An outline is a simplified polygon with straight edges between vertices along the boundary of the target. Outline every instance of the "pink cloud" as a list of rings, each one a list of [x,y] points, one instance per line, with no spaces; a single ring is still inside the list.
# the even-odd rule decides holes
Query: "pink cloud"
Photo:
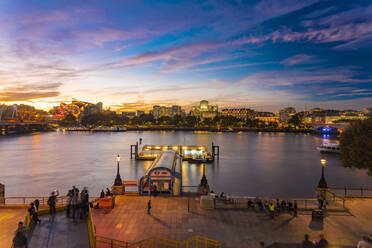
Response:
[[[280,62],[280,64],[287,66],[290,66],[300,64],[308,64],[312,63],[317,62],[317,61],[314,56],[303,54],[297,54],[297,55],[290,57]]]
[[[51,12],[37,13],[39,14],[34,13],[30,16],[27,16],[20,18],[18,22],[24,25],[29,25],[39,23],[56,23],[54,22],[61,23],[66,22],[69,18],[67,14],[61,11],[49,11]]]

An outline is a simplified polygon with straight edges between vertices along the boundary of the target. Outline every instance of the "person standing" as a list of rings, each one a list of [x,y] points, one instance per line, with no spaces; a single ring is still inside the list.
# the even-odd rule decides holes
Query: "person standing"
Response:
[[[275,209],[275,204],[274,206],[273,202],[270,202],[269,206],[269,210],[270,216],[273,220],[274,219]]]
[[[105,198],[105,195],[104,190],[102,190],[100,196],[100,198]]]
[[[358,242],[357,247],[358,248],[372,248],[372,244],[370,242],[368,237],[366,236],[362,236],[362,239]]]
[[[290,215],[292,214],[293,206],[292,202],[290,201],[288,201],[288,211]]]
[[[40,225],[41,221],[38,217],[37,211],[35,206],[34,203],[30,203],[30,207],[29,207],[28,211],[31,217],[31,219],[35,224],[39,223]]]
[[[305,234],[304,237],[305,238],[302,242],[301,244],[301,248],[313,248],[313,244],[312,243],[309,239],[309,235],[307,234]]]
[[[149,200],[147,206],[147,211],[150,216],[151,213],[151,200]]]
[[[86,214],[88,210],[89,196],[89,195],[88,191],[86,187],[84,187],[81,193],[81,217],[84,218],[86,217]]]
[[[327,248],[328,246],[328,242],[325,238],[323,234],[320,234],[320,239],[317,245],[318,248]]]
[[[67,198],[67,206],[66,215],[69,219],[70,216],[71,208],[73,193],[73,191],[71,190],[69,190],[67,196],[66,194]]]
[[[56,212],[56,208],[57,196],[59,195],[58,191],[53,191],[50,196],[47,203],[48,203],[50,210],[50,214],[53,218]]]
[[[22,220],[21,222],[18,223],[18,227],[15,233],[15,235],[13,239],[13,244],[14,248],[27,248],[27,243],[26,228],[23,224]]]
[[[72,197],[71,204],[72,202],[72,217],[75,222],[75,220],[76,216],[77,218],[77,213],[79,208],[78,207],[78,203],[79,193],[78,189],[73,189],[72,192],[73,192]]]
[[[297,217],[297,213],[298,207],[297,202],[295,199],[293,208],[294,212],[294,217]]]
[[[39,210],[39,208],[40,202],[37,198],[34,202],[36,210],[37,213]]]

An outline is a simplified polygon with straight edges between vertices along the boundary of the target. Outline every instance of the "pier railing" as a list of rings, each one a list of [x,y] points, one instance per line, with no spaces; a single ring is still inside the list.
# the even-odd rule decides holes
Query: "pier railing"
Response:
[[[26,197],[0,197],[0,206],[5,206],[10,205],[8,206],[15,205],[28,205],[32,202],[34,202],[37,198],[39,201],[41,206],[43,205],[47,205],[48,200],[50,196],[44,197],[46,196],[28,196]],[[67,197],[65,196],[58,196],[56,205],[59,206],[67,205]],[[89,202],[93,201],[98,198],[96,197],[89,197]]]
[[[47,205],[48,200],[49,196],[48,197],[42,196],[32,196],[28,197],[0,197],[0,206],[3,205],[28,205],[32,202],[34,202],[37,198],[39,201],[41,206],[42,205]],[[60,205],[66,205],[67,201],[66,200],[66,196],[59,196],[61,197],[57,197],[57,206]]]
[[[250,200],[254,205],[257,210],[258,206],[257,197],[230,197],[229,199],[223,198],[215,198],[215,208],[248,208],[248,201]],[[295,199],[289,198],[280,198],[279,200],[280,204],[282,200],[289,201],[293,204],[296,199],[298,209],[299,210],[310,210],[318,208],[318,200],[315,198],[295,198]],[[334,196],[327,201],[327,208],[332,209],[345,209],[345,201],[343,197]],[[276,205],[276,199],[266,198],[259,198],[262,204],[272,201]]]
[[[153,237],[136,242],[130,242],[118,240],[97,235],[96,238],[97,248],[221,248],[221,243],[215,240],[211,239],[201,236],[195,236],[183,241],[174,240],[158,237]]]
[[[368,197],[372,198],[372,188],[358,187],[331,187],[331,191],[336,195],[346,197],[369,198]]]

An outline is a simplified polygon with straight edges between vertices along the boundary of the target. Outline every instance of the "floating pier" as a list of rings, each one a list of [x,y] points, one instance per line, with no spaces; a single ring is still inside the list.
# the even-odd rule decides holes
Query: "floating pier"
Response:
[[[130,146],[130,155],[131,159],[135,158],[137,160],[155,160],[162,152],[167,151],[173,151],[182,158],[182,160],[191,162],[200,163],[205,163],[214,161],[214,159],[219,159],[219,154],[220,150],[218,145],[214,145],[212,142],[212,151],[208,153],[208,147],[201,145],[149,145],[147,144],[142,146],[142,151],[140,151],[138,141],[136,144]]]

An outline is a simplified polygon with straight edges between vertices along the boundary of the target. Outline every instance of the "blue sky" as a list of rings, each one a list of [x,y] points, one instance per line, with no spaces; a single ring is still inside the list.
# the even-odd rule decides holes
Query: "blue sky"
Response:
[[[178,104],[189,107],[203,98],[222,107],[250,107],[255,109],[276,111],[290,105],[300,110],[313,107],[361,109],[372,106],[372,1],[301,1],[291,0],[231,1],[76,1],[63,1],[3,0],[0,4],[0,102],[11,103],[26,103],[46,108],[74,98],[94,102],[103,101],[105,105],[118,110],[147,109],[154,104]]]

